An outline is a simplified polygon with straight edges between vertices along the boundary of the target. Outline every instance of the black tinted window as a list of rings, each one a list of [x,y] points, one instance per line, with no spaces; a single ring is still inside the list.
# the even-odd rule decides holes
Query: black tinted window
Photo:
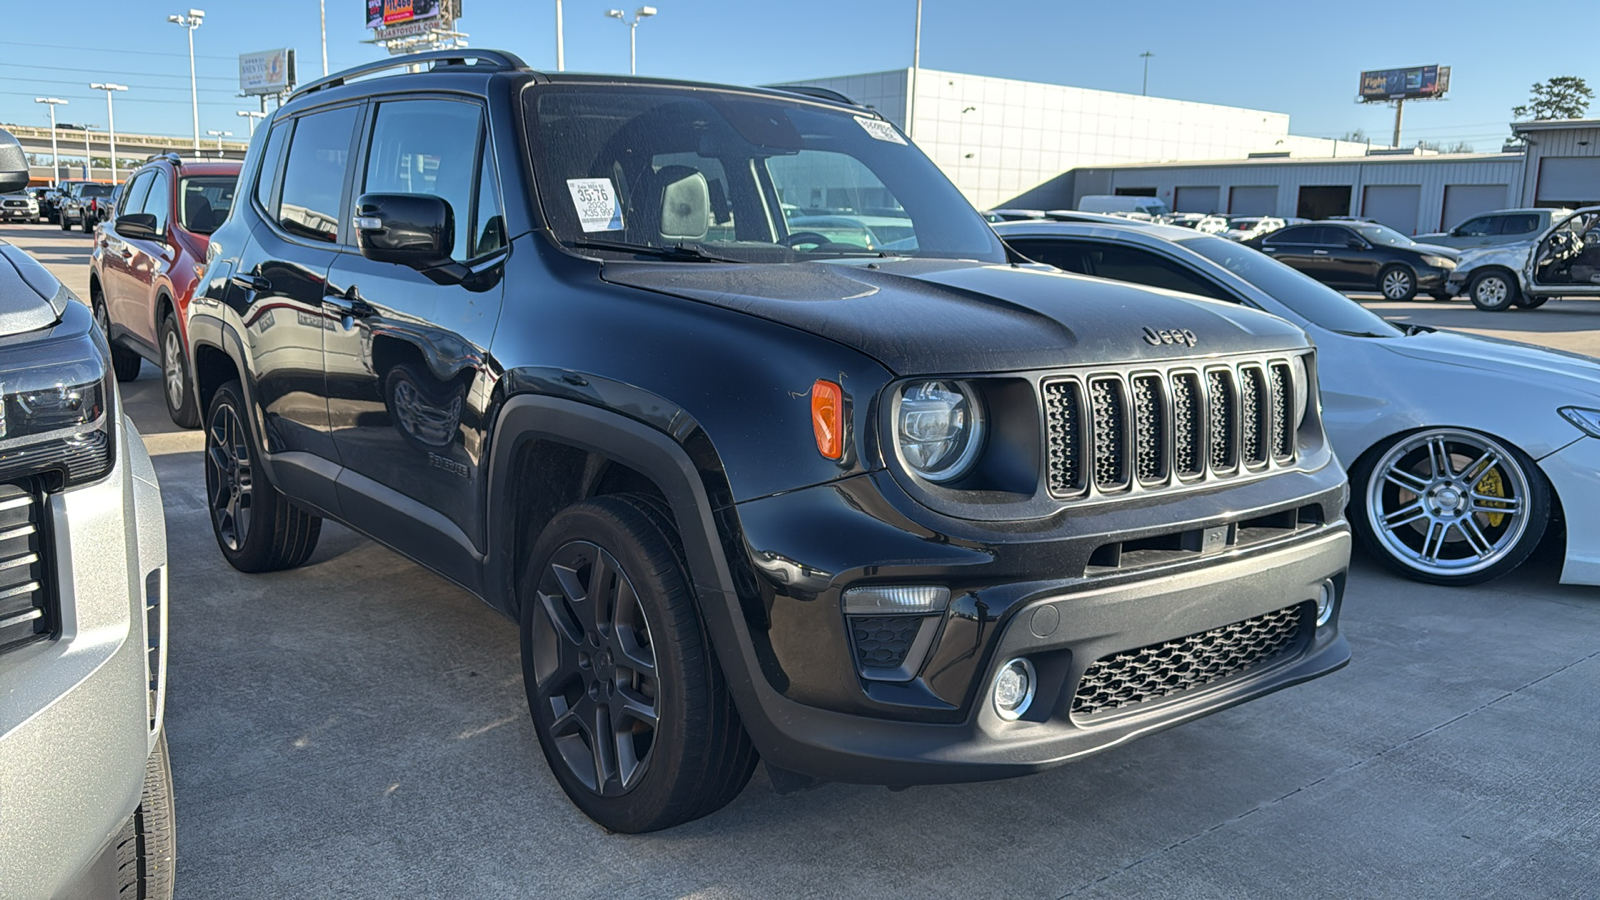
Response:
[[[1539,217],[1535,214],[1516,214],[1501,217],[1501,227],[1498,233],[1508,235],[1532,233],[1538,229]]]
[[[1288,243],[1298,243],[1305,244],[1316,243],[1316,229],[1311,226],[1297,226],[1282,229],[1271,235],[1268,242],[1275,244]]]
[[[1235,300],[1210,283],[1176,264],[1148,251],[1123,246],[1093,246],[1085,248],[1091,275],[1098,277],[1198,295],[1214,299]]]
[[[270,135],[262,154],[262,160],[256,190],[256,200],[266,209],[272,210],[272,194],[281,170],[278,163],[282,153],[282,149],[293,127],[293,122],[285,122],[276,126]]]
[[[332,242],[337,241],[342,192],[352,133],[356,125],[357,110],[352,106],[302,116],[297,120],[285,162],[283,184],[275,217],[281,227],[292,234],[320,241]]]
[[[450,204],[455,224],[453,257],[460,261],[471,257],[471,206],[474,194],[478,142],[482,131],[480,108],[472,103],[429,99],[382,103],[378,108],[361,193],[402,193],[435,195]]]
[[[1499,217],[1489,216],[1482,216],[1468,221],[1459,226],[1456,230],[1456,235],[1464,237],[1476,237],[1490,235],[1496,233]]]
[[[169,211],[171,190],[170,179],[164,170],[156,169],[151,182],[150,190],[139,211],[155,216],[155,230],[159,233],[164,232],[170,219]]]
[[[113,186],[102,184],[88,184],[83,186],[80,196],[84,198],[100,198],[109,197],[113,190]]]
[[[1203,256],[1269,295],[1310,322],[1332,331],[1359,336],[1391,337],[1400,335],[1399,330],[1343,294],[1256,250],[1225,239],[1203,234],[1177,242],[1183,247]]]
[[[483,153],[474,217],[472,257],[480,257],[505,247],[505,229],[498,182],[490,149],[486,146]]]
[[[1065,271],[1080,274],[1090,274],[1089,264],[1081,244],[1068,241],[1024,238],[1007,240],[1010,245],[1029,259],[1056,267]]]
[[[153,180],[153,172],[144,172],[136,176],[126,187],[119,203],[118,210],[118,215],[130,212],[140,212]]]
[[[228,216],[234,196],[236,178],[230,175],[193,176],[181,179],[179,187],[180,205],[179,213],[182,226],[189,231],[198,234],[212,234]]]

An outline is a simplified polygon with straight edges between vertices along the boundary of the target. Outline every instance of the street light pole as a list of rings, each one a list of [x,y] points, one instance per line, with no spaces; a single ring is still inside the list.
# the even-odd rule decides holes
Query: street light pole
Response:
[[[194,149],[197,153],[200,149],[200,131],[198,125],[198,102],[193,37],[193,32],[203,23],[204,10],[190,9],[186,15],[168,15],[168,21],[186,28],[188,37],[189,59],[191,74],[191,90],[193,121]]]
[[[910,89],[908,93],[906,123],[906,134],[914,140],[914,115],[918,77],[920,68],[920,41],[922,21],[922,0],[917,0],[914,31],[913,63],[910,80]]]
[[[608,17],[615,18],[629,26],[630,32],[630,74],[637,74],[636,59],[636,29],[641,19],[657,15],[658,10],[653,6],[641,6],[635,13],[632,22],[628,21],[623,11],[618,9],[611,9],[604,14]]]
[[[236,111],[236,115],[242,117],[246,117],[249,122],[249,133],[252,137],[254,128],[258,119],[263,119],[268,115],[264,112],[245,110]]]
[[[86,124],[81,126],[84,132],[85,148],[84,180],[91,180],[92,158],[90,144],[90,129],[95,126]]]
[[[556,55],[558,72],[564,71],[564,40],[562,0],[555,0]]]
[[[217,149],[220,154],[223,149],[223,138],[234,134],[230,131],[214,130],[208,130],[206,134],[217,138]]]
[[[67,104],[69,101],[57,98],[35,98],[34,102],[48,105],[51,124],[52,163],[52,176],[51,181],[52,187],[58,186],[59,180],[59,156],[57,144],[55,106]]]
[[[1147,51],[1139,55],[1144,59],[1144,74],[1141,95],[1148,96],[1148,80],[1149,60],[1154,55],[1151,51]]]
[[[319,0],[319,5],[321,38],[322,75],[326,77],[329,73],[329,69],[327,53],[325,0]]]
[[[110,158],[111,180],[114,185],[117,181],[118,173],[117,164],[114,119],[112,100],[113,92],[128,90],[128,86],[108,82],[104,83],[94,83],[90,85],[91,89],[106,91],[108,116],[109,154]]]

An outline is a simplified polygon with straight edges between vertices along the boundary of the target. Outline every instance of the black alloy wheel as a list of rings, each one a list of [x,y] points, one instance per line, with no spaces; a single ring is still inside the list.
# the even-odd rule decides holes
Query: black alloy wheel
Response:
[[[300,508],[275,487],[259,464],[258,446],[248,426],[240,383],[232,380],[216,389],[205,422],[204,458],[207,506],[217,543],[225,558],[236,570],[254,573],[294,568],[308,561],[320,536],[321,518]]]
[[[216,536],[225,551],[241,551],[248,539],[253,511],[253,490],[252,453],[244,427],[236,409],[229,403],[215,410],[207,430],[205,464],[208,504]]]

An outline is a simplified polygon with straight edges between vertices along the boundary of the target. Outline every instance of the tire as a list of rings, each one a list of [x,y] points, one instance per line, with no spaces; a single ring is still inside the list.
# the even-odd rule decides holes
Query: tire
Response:
[[[1430,295],[1435,301],[1442,302],[1449,302],[1452,298],[1451,294],[1441,291],[1430,292]]]
[[[252,464],[259,456],[259,444],[252,436],[240,384],[235,379],[219,387],[207,410],[204,455],[207,509],[217,543],[228,563],[241,572],[256,573],[299,567],[312,555],[320,534],[321,518],[299,508],[271,483],[265,470]]]
[[[59,226],[61,231],[69,231],[71,227],[66,219],[64,214],[58,216]]]
[[[1531,296],[1524,293],[1517,296],[1516,305],[1521,308],[1528,309],[1536,309],[1545,304],[1549,297],[1547,296]]]
[[[1414,272],[1407,266],[1396,264],[1387,266],[1380,271],[1377,283],[1379,291],[1387,300],[1399,302],[1412,300],[1417,292],[1417,280]]]
[[[1352,496],[1350,521],[1366,549],[1393,570],[1413,580],[1440,585],[1470,585],[1492,580],[1520,566],[1540,543],[1550,523],[1552,506],[1550,486],[1532,459],[1516,447],[1476,431],[1435,426],[1393,438],[1364,455],[1351,474]]]
[[[97,287],[91,290],[91,308],[95,321],[100,327],[110,346],[113,372],[117,381],[123,383],[135,380],[138,376],[142,367],[143,360],[138,354],[111,342],[109,335],[109,317],[103,295]]]
[[[698,616],[675,527],[661,506],[641,495],[609,495],[578,503],[557,514],[535,543],[520,581],[522,650],[525,686],[535,730],[551,770],[571,801],[593,820],[613,832],[642,833],[671,827],[708,815],[729,803],[745,787],[757,762]],[[604,581],[614,594],[604,604],[588,601],[595,581]]]
[[[88,218],[86,214],[80,217],[80,227],[82,232],[86,234],[92,234],[94,229],[93,224]]]
[[[169,900],[173,895],[175,880],[175,814],[170,763],[164,730],[157,737],[156,746],[147,758],[145,778],[139,805],[134,814],[124,826],[117,840],[119,897],[131,900]]]
[[[188,429],[198,428],[200,424],[200,413],[190,377],[190,366],[175,316],[169,312],[163,317],[159,331],[159,346],[161,351],[163,395],[170,418],[178,426]]]
[[[426,367],[402,361],[394,365],[384,380],[384,393],[386,408],[395,429],[409,446],[422,453],[447,451],[453,444],[458,430],[466,392],[459,381],[442,383],[428,373]]]
[[[1469,283],[1468,294],[1473,303],[1478,309],[1486,311],[1503,311],[1517,301],[1520,295],[1520,289],[1514,276],[1502,270],[1495,269],[1476,274]]]

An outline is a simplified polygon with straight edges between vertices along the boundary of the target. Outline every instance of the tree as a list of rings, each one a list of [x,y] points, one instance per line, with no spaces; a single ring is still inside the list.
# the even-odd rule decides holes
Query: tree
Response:
[[[1532,85],[1529,103],[1512,108],[1512,117],[1517,120],[1579,119],[1584,117],[1595,94],[1583,78],[1575,76],[1556,76],[1545,82]]]
[[[1370,139],[1363,129],[1357,128],[1341,136],[1338,140],[1359,143],[1370,143]]]
[[[1422,149],[1445,153],[1467,153],[1474,152],[1474,146],[1471,142],[1460,140],[1447,146],[1438,142],[1423,140],[1419,140],[1416,146]]]

